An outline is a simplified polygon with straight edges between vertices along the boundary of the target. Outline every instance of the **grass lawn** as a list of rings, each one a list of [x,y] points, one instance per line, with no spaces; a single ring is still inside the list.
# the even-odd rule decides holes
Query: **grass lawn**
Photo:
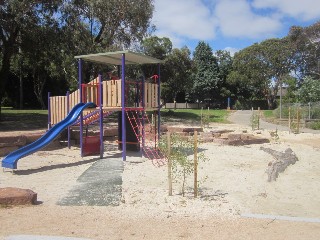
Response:
[[[0,131],[16,131],[33,130],[46,129],[48,122],[48,110],[20,110],[9,108],[2,108],[1,112]],[[213,110],[189,109],[178,109],[174,110],[163,109],[161,112],[161,117],[163,122],[169,121],[182,122],[197,122],[201,123],[201,113],[204,117],[203,122],[207,121],[211,122],[228,123],[227,118],[230,112],[226,110]],[[116,114],[111,118],[117,118]]]
[[[43,129],[47,128],[48,118],[48,111],[46,110],[20,110],[9,108],[1,108],[1,112],[0,131],[13,131],[34,130]]]
[[[273,118],[274,116],[273,110],[263,110],[264,117],[267,118]]]
[[[210,122],[228,123],[227,118],[230,112],[226,110],[211,110],[191,109],[175,109],[177,110],[169,109],[163,109],[161,112],[161,118],[162,116],[164,122],[169,121],[176,119],[180,119],[182,121],[186,120],[187,121],[201,121],[201,114],[207,117]]]

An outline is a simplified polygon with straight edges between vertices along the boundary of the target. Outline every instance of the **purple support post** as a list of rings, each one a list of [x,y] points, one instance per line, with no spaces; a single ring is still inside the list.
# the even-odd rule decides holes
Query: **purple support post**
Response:
[[[122,117],[122,155],[123,161],[126,161],[126,125],[125,102],[125,55],[123,52],[122,57],[122,61],[121,84],[121,99]]]
[[[51,129],[51,107],[50,100],[51,94],[52,93],[48,92],[48,130]]]
[[[158,106],[158,130],[157,128],[158,132],[158,141],[160,141],[160,129],[161,121],[160,123],[161,118],[160,113],[161,108],[160,97],[161,92],[160,91],[160,65],[158,62],[158,100],[157,98]]]
[[[104,158],[103,157],[104,151],[103,134],[103,110],[102,106],[103,102],[103,95],[102,80],[102,76],[100,73],[98,77],[99,79],[99,98],[100,98],[98,102],[99,102],[100,118],[100,159]]]
[[[66,94],[67,102],[67,113],[71,112],[70,111],[70,107],[69,98],[70,93],[68,90]],[[69,125],[67,129],[68,133],[68,146],[69,150],[71,148],[71,144],[70,139],[71,134],[70,130],[70,126]]]
[[[79,59],[78,64],[78,72],[79,96],[79,102],[82,103],[82,86],[81,88],[82,80],[82,59]],[[81,111],[80,120],[80,141],[81,157],[83,157],[83,114]]]
[[[143,74],[142,79],[142,89],[141,87],[142,94],[141,92],[142,96],[142,107],[143,109],[142,114],[141,118],[142,116],[142,148],[146,147],[145,146],[145,113],[146,115],[145,108],[145,96],[144,98],[145,94],[145,77]]]

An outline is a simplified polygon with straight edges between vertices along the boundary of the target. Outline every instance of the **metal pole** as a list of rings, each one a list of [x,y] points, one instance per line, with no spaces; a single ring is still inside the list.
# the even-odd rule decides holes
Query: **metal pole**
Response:
[[[308,107],[309,112],[308,110],[309,119],[310,121],[311,117],[311,102],[309,102],[308,105],[309,109]]]
[[[121,98],[122,124],[122,155],[123,161],[126,161],[126,125],[125,102],[125,55],[123,52],[122,57],[122,63],[121,82]]]
[[[169,130],[167,133],[167,149],[168,153],[167,151],[168,159],[168,178],[169,192],[169,196],[172,196],[172,160],[170,154],[171,156],[171,136]]]
[[[198,177],[197,175],[198,171],[198,150],[197,135],[198,135],[197,131],[194,131],[194,197],[197,198],[198,194],[198,179],[197,181]]]
[[[82,59],[79,59],[78,64],[78,78],[79,96],[79,102],[82,103],[82,85],[81,87],[82,81]],[[81,111],[80,118],[80,141],[81,157],[83,157],[83,114]]]
[[[70,110],[69,97],[70,94],[68,90],[66,94],[67,102],[67,112],[69,115]],[[70,135],[71,135],[70,131],[70,127],[69,125],[67,129],[68,135],[68,146],[69,150],[71,148]]]
[[[100,73],[98,76],[99,82],[99,86],[98,90],[100,95],[99,97],[99,101],[100,115],[100,159],[104,158],[103,157],[104,151],[103,132],[103,110],[102,106],[103,100],[103,95],[102,80],[102,76]]]
[[[145,107],[145,77],[143,74],[142,79],[142,90],[141,88],[142,94],[142,106],[143,110],[142,117],[142,148],[146,147],[145,146],[145,114],[146,116]]]
[[[51,127],[51,107],[50,100],[51,94],[52,93],[48,92],[48,131]]]
[[[282,80],[280,80],[280,119],[282,119]]]
[[[158,134],[158,141],[160,141],[160,131],[161,119],[160,109],[161,110],[160,96],[161,98],[160,93],[161,95],[160,86],[160,65],[158,62],[158,100],[157,98],[158,106],[158,130],[157,128]]]

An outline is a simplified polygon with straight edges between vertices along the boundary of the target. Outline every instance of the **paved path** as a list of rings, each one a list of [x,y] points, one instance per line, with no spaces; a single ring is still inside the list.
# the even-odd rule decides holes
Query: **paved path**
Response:
[[[250,119],[252,115],[252,111],[250,110],[239,110],[235,112],[234,112],[229,116],[228,120],[233,123],[245,126],[251,126],[251,122]],[[261,119],[260,120],[260,129],[272,130],[289,131],[289,128],[286,126],[279,125],[271,123],[269,123]],[[320,134],[320,130],[316,130],[305,128],[301,128],[300,130],[301,132],[310,133],[315,133]]]
[[[105,159],[101,159],[96,162],[79,177],[77,181],[78,182],[69,193],[67,197],[64,198],[58,202],[59,205],[74,206],[84,205],[88,206],[106,206],[110,205],[115,206],[119,205],[120,203],[122,192],[122,182],[123,162],[121,158],[107,158]]]

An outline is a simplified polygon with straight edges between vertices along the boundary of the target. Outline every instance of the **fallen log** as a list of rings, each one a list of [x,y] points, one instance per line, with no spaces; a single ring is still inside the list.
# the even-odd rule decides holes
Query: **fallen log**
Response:
[[[276,181],[276,179],[279,175],[279,173],[284,172],[287,167],[296,163],[298,160],[297,156],[295,155],[291,148],[286,149],[285,152],[281,152],[268,148],[260,147],[260,150],[262,150],[272,155],[275,159],[274,161],[270,162],[269,162],[267,171],[266,172],[268,175],[268,180],[269,182],[274,181]]]

